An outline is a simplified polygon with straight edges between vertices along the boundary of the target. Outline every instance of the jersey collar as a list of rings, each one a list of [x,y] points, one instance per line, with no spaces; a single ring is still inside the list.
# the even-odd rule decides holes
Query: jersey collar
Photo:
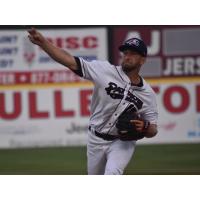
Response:
[[[142,80],[142,85],[135,85],[131,84],[131,83],[130,79],[124,71],[123,70],[121,65],[120,68],[120,73],[123,79],[127,84],[131,85],[131,88],[135,90],[143,90],[144,88],[144,80],[140,75],[141,82]]]

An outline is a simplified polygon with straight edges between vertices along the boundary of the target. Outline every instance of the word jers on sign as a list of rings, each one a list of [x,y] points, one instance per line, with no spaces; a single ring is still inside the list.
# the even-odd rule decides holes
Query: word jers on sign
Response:
[[[192,75],[199,74],[200,76],[200,57],[195,58],[191,57],[187,57],[183,58],[180,57],[176,58],[178,57],[174,58],[170,58],[166,59],[166,66],[164,70],[163,71],[163,75],[167,76],[174,75],[180,76],[183,75]]]

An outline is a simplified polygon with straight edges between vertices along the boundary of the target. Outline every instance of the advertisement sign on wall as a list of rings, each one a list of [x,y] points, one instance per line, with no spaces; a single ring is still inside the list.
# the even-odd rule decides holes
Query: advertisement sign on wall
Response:
[[[196,76],[200,75],[200,42],[199,38],[200,32],[200,26],[127,26],[114,28],[113,33],[113,40],[116,42],[113,42],[113,59],[115,64],[120,64],[120,54],[118,48],[124,41],[130,38],[135,37],[142,38],[147,45],[148,49],[148,56],[146,64],[142,67],[142,71],[143,76],[148,77],[160,77],[183,76]]]
[[[151,139],[145,139],[139,142],[144,143],[175,143],[200,142],[200,83],[199,85],[200,79],[198,78],[170,78],[172,79],[154,80],[149,81],[152,87],[157,95],[157,100],[159,113],[158,128],[158,135]]]
[[[6,90],[0,93],[0,99],[1,103],[0,112],[1,117],[0,132],[0,147],[7,147],[43,146],[86,145],[89,116],[90,114],[90,103],[93,86],[91,83],[77,83],[73,85],[60,84],[53,87],[40,87],[36,89],[34,85],[19,90]],[[151,80],[149,81],[157,95],[158,109],[159,110],[158,133],[156,137],[139,141],[140,144],[164,143],[200,142],[200,90],[199,79],[190,79],[186,78],[182,80],[171,79],[158,82]]]
[[[19,30],[17,31],[0,31],[0,148],[9,148],[47,146],[85,145],[87,140],[87,135],[90,112],[90,104],[93,87],[92,83],[82,79],[66,68],[56,63],[45,53],[38,47],[30,43],[27,39],[27,32]],[[159,113],[158,129],[159,131],[156,137],[149,139],[144,139],[138,142],[140,144],[163,143],[200,142],[200,80],[198,76],[188,77],[147,79],[156,93]],[[106,28],[88,28],[86,29],[77,29],[43,30],[42,33],[52,42],[57,46],[70,51],[73,55],[80,56],[90,60],[93,59],[108,60],[108,49],[107,45],[108,41]],[[150,55],[148,59],[153,59],[158,60],[151,65],[143,66],[144,69],[148,67],[154,71],[154,66],[161,76],[165,76],[164,72],[166,69],[165,61],[177,58],[168,51],[170,47],[166,47],[163,52],[163,44],[167,45],[163,39],[166,32],[173,32],[169,27],[161,30],[161,27],[156,29],[139,27],[137,34],[140,34],[147,39]],[[117,28],[114,36],[115,42],[114,54],[115,62],[119,62],[117,46],[126,38],[128,29],[122,28]],[[195,75],[198,71],[198,47],[196,46],[196,50],[190,48],[192,55],[192,59],[196,58],[195,67],[192,68],[187,59],[187,68],[190,72],[195,68]],[[188,30],[191,34],[198,33],[198,28]],[[176,49],[175,53],[184,58],[184,55]],[[158,65],[159,61],[165,67],[158,70]],[[183,69],[181,66],[179,69],[176,61],[175,70]],[[170,37],[166,36],[168,42]],[[174,73],[170,75],[179,75]]]
[[[20,30],[10,31],[2,30],[0,33],[0,147],[16,147],[70,145],[78,145],[86,143],[86,134],[88,126],[89,114],[89,106],[92,89],[92,84],[87,81],[82,79],[66,68],[55,62],[43,51],[38,46],[34,45],[28,40],[26,31]],[[68,29],[46,30],[41,30],[44,36],[51,42],[58,47],[68,51],[73,55],[82,57],[89,60],[95,59],[108,60],[107,33],[106,28],[80,28],[78,29]]]
[[[48,146],[77,145],[86,144],[86,135],[88,127],[90,101],[92,90],[92,84],[89,83],[87,88],[87,84],[83,85],[76,84],[76,87],[72,87],[67,85],[62,85],[54,87],[29,87],[22,89],[1,91],[0,96],[1,105],[0,110],[1,121],[0,126],[0,147],[15,147],[38,146]]]

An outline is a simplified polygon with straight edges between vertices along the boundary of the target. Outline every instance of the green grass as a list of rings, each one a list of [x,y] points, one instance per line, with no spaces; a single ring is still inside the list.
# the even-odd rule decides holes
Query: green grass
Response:
[[[86,147],[67,147],[65,148],[51,148],[29,149],[12,149],[0,150],[0,174],[14,175],[16,174],[21,175],[25,174],[32,175],[36,174],[40,175],[44,175],[46,174],[50,175],[54,174],[69,175],[83,175],[87,173],[86,166]],[[125,169],[125,174],[139,174],[143,175],[170,174],[182,174],[195,175],[200,174],[200,144],[173,144],[169,145],[141,145],[137,146],[135,153],[126,170]]]
[[[185,175],[200,174],[200,144],[173,144],[169,145],[155,145],[137,146],[134,156],[129,164],[125,174],[143,174],[145,175],[150,174],[154,175],[161,174],[166,174],[177,175],[175,174]]]

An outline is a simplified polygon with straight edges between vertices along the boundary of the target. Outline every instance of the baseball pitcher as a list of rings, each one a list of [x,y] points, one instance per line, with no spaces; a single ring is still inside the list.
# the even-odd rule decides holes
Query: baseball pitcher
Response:
[[[65,66],[78,75],[93,82],[94,84],[94,89],[91,104],[91,114],[88,129],[87,160],[88,175],[118,175],[123,174],[124,170],[128,164],[134,152],[137,140],[154,137],[157,133],[157,122],[158,114],[155,94],[151,88],[139,74],[141,66],[145,63],[147,54],[147,48],[144,42],[137,38],[132,38],[126,41],[118,49],[123,53],[123,57],[121,66],[116,66],[111,64],[107,61],[87,61],[80,57],[74,57],[67,52],[55,46],[43,37],[44,36],[34,28],[28,30],[29,34],[28,36],[31,42],[39,46],[52,58],[59,63]]]

